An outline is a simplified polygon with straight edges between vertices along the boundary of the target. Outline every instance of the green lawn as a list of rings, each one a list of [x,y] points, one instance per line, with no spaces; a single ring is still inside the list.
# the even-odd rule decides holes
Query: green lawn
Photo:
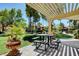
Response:
[[[0,55],[3,54],[7,53],[10,49],[7,49],[6,47],[6,43],[8,39],[8,35],[7,38],[5,35],[4,37],[0,36]],[[21,44],[20,48],[28,45],[31,44],[31,43],[27,41],[23,41],[22,38],[25,36],[23,35],[20,36],[21,40],[20,38],[21,42]]]
[[[73,38],[72,37],[72,36],[65,34],[56,34],[56,38],[63,39]]]

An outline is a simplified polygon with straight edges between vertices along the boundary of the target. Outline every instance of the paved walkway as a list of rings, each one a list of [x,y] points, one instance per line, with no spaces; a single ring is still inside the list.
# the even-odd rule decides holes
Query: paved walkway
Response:
[[[47,51],[39,50],[34,50],[35,48],[35,46],[29,45],[31,46],[24,47],[21,49],[19,50],[22,52],[21,56],[79,56],[79,49],[71,46],[72,45],[68,45],[65,43],[68,43],[73,44],[69,42],[72,42],[70,41],[62,41],[62,42],[57,50],[53,48],[49,48]],[[79,41],[77,44],[78,44],[77,47],[79,45]],[[74,40],[73,43],[74,45]],[[64,43],[64,44],[63,45],[63,43]],[[44,47],[43,46],[43,48],[44,48]]]
[[[65,40],[61,39],[62,44],[70,46],[75,48],[79,48],[79,39],[73,39],[75,40],[69,39],[71,40]]]
[[[34,51],[35,47],[35,46],[30,45],[25,47],[24,47],[20,49],[21,53],[22,53],[21,56],[36,56],[38,53]]]

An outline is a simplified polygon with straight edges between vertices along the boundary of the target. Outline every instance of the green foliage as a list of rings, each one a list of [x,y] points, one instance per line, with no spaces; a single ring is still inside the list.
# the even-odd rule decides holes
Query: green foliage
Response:
[[[72,38],[72,36],[65,34],[56,34],[56,38],[61,38],[65,39]]]
[[[40,22],[38,22],[37,25],[40,26],[43,24]]]
[[[64,24],[62,23],[60,23],[57,28],[58,32],[58,33],[62,33],[62,28],[63,30]]]
[[[26,28],[27,27],[26,20],[22,18],[23,19],[16,20],[14,23],[14,25],[24,28]]]
[[[19,25],[21,25],[20,22],[18,26],[12,25],[11,24],[11,28],[10,26],[6,33],[8,35],[15,35],[13,34],[20,35],[25,34],[25,31],[23,27]]]
[[[42,18],[45,20],[47,20],[45,16],[44,15],[40,13]]]
[[[40,20],[40,16],[36,10],[34,12],[33,18],[33,22],[35,22],[35,23],[39,21]]]
[[[29,30],[31,31],[32,30],[32,26],[31,22],[33,22],[36,26],[36,21],[37,23],[40,19],[40,16],[38,12],[34,9],[28,5],[26,3],[26,14],[29,19]]]
[[[17,11],[17,15],[16,16],[17,18],[21,18],[22,16],[21,10],[19,8]]]
[[[0,24],[2,27],[1,26],[2,32],[5,32],[7,27],[11,25],[15,25],[17,29],[19,27],[25,28],[27,25],[25,19],[22,18],[22,14],[20,9],[16,10],[17,9],[13,8],[10,10],[5,9],[0,11]],[[21,22],[22,22],[22,23],[21,24]],[[19,24],[19,25],[18,26],[18,24]]]
[[[11,18],[13,19],[16,15],[16,11],[15,8],[13,8],[9,11],[10,17]]]
[[[16,12],[15,8],[11,8],[13,9],[9,10],[9,24],[13,24],[13,23],[16,19],[15,20],[16,16]]]
[[[79,39],[79,29],[75,30],[74,29],[73,35],[74,33],[74,38],[77,39]]]
[[[28,17],[32,17],[33,15],[33,8],[32,8],[28,5],[26,3],[26,14]]]
[[[6,9],[5,9],[1,11],[0,12],[0,23],[5,23],[5,25],[8,20],[9,14],[8,12],[10,12]]]

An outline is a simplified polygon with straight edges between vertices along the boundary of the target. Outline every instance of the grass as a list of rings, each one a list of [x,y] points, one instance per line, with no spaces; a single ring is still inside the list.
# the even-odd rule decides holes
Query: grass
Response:
[[[72,36],[65,34],[56,34],[56,38],[58,38],[61,39],[59,38],[65,39],[72,38]]]
[[[5,45],[7,40],[7,37],[0,37],[0,54],[3,54],[9,51],[6,47]]]
[[[7,51],[8,53],[10,49],[7,49],[6,47],[6,43],[8,39],[8,36],[0,36],[0,55],[3,54],[7,53]],[[20,48],[28,45],[31,44],[30,42],[26,41],[25,42],[22,38],[26,35],[21,35],[19,36],[20,38],[21,44]]]

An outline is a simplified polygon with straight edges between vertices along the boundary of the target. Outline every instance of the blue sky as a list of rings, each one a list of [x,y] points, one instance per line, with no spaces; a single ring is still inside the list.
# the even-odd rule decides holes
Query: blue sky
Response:
[[[21,9],[22,11],[22,15],[24,16],[21,16],[27,20],[26,22],[28,23],[28,18],[26,16],[25,8],[26,8],[24,3],[0,3],[0,10],[2,10],[6,8],[8,9],[15,8],[17,11],[17,9]],[[63,19],[61,22],[64,23],[65,26],[68,26],[68,20],[67,19]],[[40,21],[44,26],[48,25],[48,23],[42,19],[40,19]],[[54,21],[55,25],[58,25],[60,22],[58,20],[56,20]]]

